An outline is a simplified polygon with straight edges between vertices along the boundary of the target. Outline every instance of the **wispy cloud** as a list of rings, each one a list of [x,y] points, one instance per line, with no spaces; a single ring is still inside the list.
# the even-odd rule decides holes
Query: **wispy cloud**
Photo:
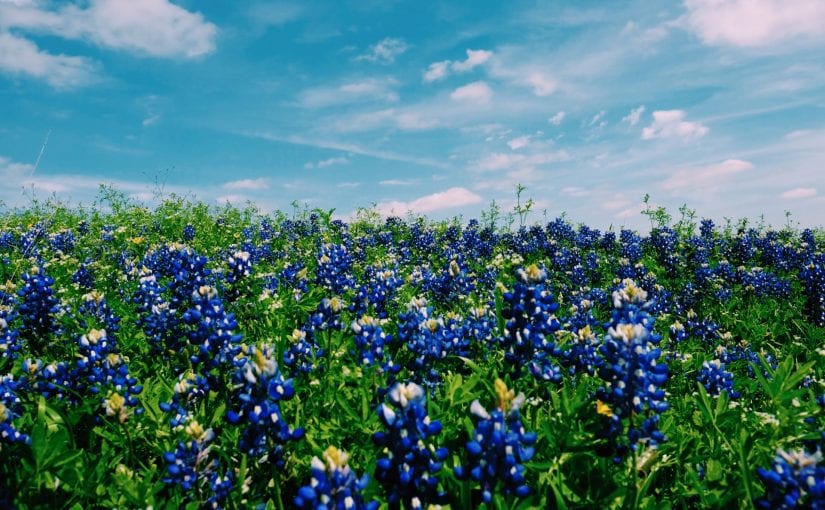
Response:
[[[389,179],[387,180],[383,180],[379,182],[379,185],[384,186],[408,186],[416,184],[420,182],[418,179]]]
[[[354,58],[357,61],[367,61],[387,65],[393,63],[397,57],[406,52],[411,47],[404,40],[397,38],[390,38],[388,37],[371,46],[368,51]]]
[[[325,168],[336,165],[340,165],[349,163],[349,158],[342,156],[324,159],[316,162],[308,162],[304,164],[304,168],[309,169],[315,168],[320,169]]]
[[[566,114],[564,111],[559,111],[551,117],[548,120],[549,123],[556,126],[559,126],[565,118]]]
[[[790,199],[797,199],[808,198],[813,197],[817,195],[817,189],[808,187],[797,187],[799,188],[790,189],[780,194],[781,198]]]
[[[447,210],[477,204],[482,202],[482,198],[478,195],[462,187],[454,187],[446,190],[421,197],[411,201],[387,201],[377,204],[376,208],[379,213],[386,216],[393,215],[404,215],[409,213],[418,214],[422,214],[436,211]]]
[[[687,168],[677,171],[662,183],[662,188],[675,194],[693,194],[705,192],[716,192],[725,186],[733,175],[755,168],[751,162],[737,159],[728,159],[721,163],[700,167]]]
[[[258,178],[256,179],[244,179],[226,182],[222,187],[227,190],[264,190],[269,188],[269,181],[265,178]]]
[[[640,105],[640,106],[634,109],[626,116],[622,118],[622,122],[629,124],[631,126],[635,126],[639,122],[642,115],[646,109],[644,105]]]
[[[644,128],[640,137],[644,140],[676,138],[686,140],[695,140],[703,137],[708,133],[709,128],[697,122],[691,122],[683,120],[686,114],[683,110],[659,110],[653,112],[653,121],[651,125]]]
[[[239,135],[276,142],[313,147],[324,149],[331,149],[388,161],[398,161],[418,164],[423,166],[444,169],[450,168],[448,164],[429,158],[412,156],[391,151],[370,149],[357,144],[332,140],[309,138],[295,135],[283,136],[265,132],[246,132]]]
[[[326,86],[307,89],[301,92],[299,96],[299,101],[302,106],[313,108],[317,108],[361,102],[369,103],[374,102],[398,102],[399,96],[395,89],[398,85],[398,81],[392,78],[367,78],[359,80],[345,82],[337,86],[331,87]]]
[[[448,76],[449,72],[464,73],[472,70],[488,62],[493,55],[493,52],[486,50],[478,50],[466,49],[467,58],[462,61],[454,61],[446,60],[432,63],[424,73],[424,82],[432,82],[440,80]]]
[[[466,102],[480,104],[486,104],[490,102],[493,96],[493,91],[484,81],[478,81],[457,88],[451,93],[450,97],[455,101]]]

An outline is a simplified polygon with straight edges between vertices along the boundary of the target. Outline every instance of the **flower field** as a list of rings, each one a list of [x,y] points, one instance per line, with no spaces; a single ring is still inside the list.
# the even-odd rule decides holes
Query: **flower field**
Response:
[[[0,216],[0,508],[507,508],[825,508],[825,235],[819,231],[683,219],[673,224],[656,216],[649,235],[628,230],[600,231],[560,219],[510,230],[487,224],[360,216],[347,224],[320,210],[264,214],[170,199],[152,210],[117,200],[100,210],[34,206]]]

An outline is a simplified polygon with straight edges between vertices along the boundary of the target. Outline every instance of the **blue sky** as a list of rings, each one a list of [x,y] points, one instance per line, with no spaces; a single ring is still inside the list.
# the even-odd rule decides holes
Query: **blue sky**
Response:
[[[154,0],[0,0],[0,176],[5,182],[0,198],[7,206],[26,205],[32,196],[89,204],[103,181],[150,205],[160,192],[181,194],[214,204],[255,202],[264,210],[290,210],[293,200],[350,217],[357,208],[375,206],[381,214],[479,217],[494,199],[505,212],[513,207],[518,182],[535,202],[534,222],[566,212],[571,220],[599,227],[644,227],[642,196],[675,212],[682,203],[713,219],[748,217],[783,226],[786,211],[805,226],[822,226],[825,210],[825,0],[687,0],[683,2],[368,2],[209,2]],[[49,141],[35,169],[47,132]]]

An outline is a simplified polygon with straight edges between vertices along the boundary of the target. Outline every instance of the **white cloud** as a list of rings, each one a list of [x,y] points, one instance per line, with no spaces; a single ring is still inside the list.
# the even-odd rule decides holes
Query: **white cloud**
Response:
[[[763,47],[802,40],[825,39],[825,3],[821,0],[795,0],[791,2],[784,0],[686,0],[685,5],[687,12],[682,22],[706,44],[713,45],[725,45],[741,47]]]
[[[379,182],[379,185],[386,186],[408,186],[413,185],[418,183],[420,181],[417,179],[391,179],[387,180],[383,180]]]
[[[557,89],[557,82],[542,72],[534,71],[528,73],[516,82],[530,88],[535,96],[542,97],[552,94]]]
[[[622,122],[626,122],[631,126],[635,126],[640,120],[642,114],[646,109],[644,105],[640,105],[640,106],[634,109],[626,116],[622,118]]]
[[[230,194],[219,196],[215,198],[216,203],[223,205],[227,205],[231,204],[238,205],[246,202],[250,200],[248,196],[241,194]]]
[[[361,183],[357,182],[343,182],[336,184],[336,188],[349,189],[360,187]]]
[[[0,70],[13,75],[27,75],[34,78],[43,80],[54,88],[62,89],[79,87],[93,83],[96,79],[96,64],[91,60],[84,57],[62,55],[53,55],[40,50],[35,44],[27,39],[21,38],[0,30]]]
[[[451,99],[458,101],[484,104],[489,103],[493,96],[493,92],[485,82],[481,81],[477,81],[463,86],[456,89],[450,95]]]
[[[446,77],[448,73],[448,69],[451,61],[440,61],[440,62],[431,63],[424,75],[424,81],[429,83],[440,80]]]
[[[653,111],[653,121],[650,126],[643,128],[641,138],[645,140],[660,138],[680,138],[686,140],[699,139],[706,135],[709,130],[707,127],[697,122],[690,122],[683,120],[686,113],[682,110],[671,110],[661,111]]]
[[[538,166],[571,160],[570,154],[564,150],[556,151],[544,151],[526,155],[522,153],[491,153],[472,163],[469,169],[481,172],[488,172],[517,169],[520,171],[525,171],[533,169]]]
[[[449,74],[450,70],[454,72],[461,73],[467,72],[487,62],[493,56],[493,52],[486,50],[478,50],[466,49],[467,58],[462,61],[452,61],[448,60],[431,63],[424,75],[424,81],[429,83],[443,79]]]
[[[452,70],[460,73],[469,71],[476,67],[485,63],[491,58],[493,54],[491,51],[483,50],[474,50],[468,49],[466,51],[467,57],[464,61],[456,62],[452,62],[451,67]]]
[[[33,172],[34,168],[31,164],[15,162],[5,157],[0,156],[0,175],[6,187],[10,181],[16,181],[24,177],[29,175]]]
[[[518,150],[527,147],[530,143],[531,139],[531,135],[524,135],[513,139],[507,142],[507,145],[513,150]]]
[[[717,164],[694,168],[680,169],[662,183],[663,188],[676,194],[685,193],[695,194],[701,192],[711,192],[716,191],[728,182],[731,176],[754,168],[753,164],[747,161],[736,159],[729,159]]]
[[[593,126],[597,124],[603,118],[605,114],[605,110],[601,110],[601,111],[594,115],[590,121],[588,125],[589,126]]]
[[[565,111],[560,111],[548,119],[549,123],[557,126],[561,124],[566,115]]]
[[[814,188],[798,187],[784,192],[781,194],[781,198],[791,199],[795,199],[808,198],[813,197],[817,195],[817,190]]]
[[[223,189],[230,190],[260,190],[269,188],[269,184],[267,178],[259,178],[255,179],[244,179],[227,182],[222,185]]]
[[[526,156],[519,154],[491,153],[476,162],[473,166],[474,170],[485,171],[494,171],[507,169],[520,162],[524,161],[525,157]]]
[[[566,187],[561,190],[563,194],[573,197],[577,198],[587,196],[591,194],[591,192],[583,188],[579,187],[572,186],[570,187]]]
[[[357,81],[347,82],[335,87],[321,87],[307,89],[300,93],[299,100],[303,106],[314,108],[350,103],[379,101],[386,102],[397,102],[400,96],[394,89],[398,84],[397,80],[390,78],[383,79],[375,78],[370,78]]]
[[[386,65],[394,62],[396,58],[408,50],[410,47],[406,42],[401,39],[388,37],[371,46],[367,52],[354,58],[357,61],[368,61]]]
[[[443,191],[424,196],[408,202],[400,201],[387,201],[377,204],[376,208],[379,213],[386,216],[395,215],[404,215],[409,213],[420,214],[481,203],[482,199],[480,196],[462,187],[454,187]]]
[[[334,157],[318,161],[314,163],[312,162],[308,162],[304,164],[304,168],[307,169],[317,168],[319,169],[329,167],[335,165],[345,164],[349,162],[348,158],[343,156],[338,157]]]
[[[166,0],[93,0],[89,2],[63,4],[60,8],[53,10],[42,8],[45,4],[32,2],[21,5],[0,3],[0,29],[7,28],[39,34],[53,35],[62,38],[90,42],[104,47],[156,57],[193,58],[211,53],[215,48],[217,27],[208,21],[199,13],[193,13]]]
[[[142,121],[142,126],[145,127],[149,127],[155,124],[160,120],[161,116],[157,114],[154,114],[150,115]]]

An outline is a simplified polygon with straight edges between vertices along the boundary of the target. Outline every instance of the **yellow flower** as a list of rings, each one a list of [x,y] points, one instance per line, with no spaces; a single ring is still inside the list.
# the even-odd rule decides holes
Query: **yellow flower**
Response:
[[[596,412],[601,415],[609,417],[613,416],[612,410],[611,410],[610,406],[600,400],[596,400]]]

